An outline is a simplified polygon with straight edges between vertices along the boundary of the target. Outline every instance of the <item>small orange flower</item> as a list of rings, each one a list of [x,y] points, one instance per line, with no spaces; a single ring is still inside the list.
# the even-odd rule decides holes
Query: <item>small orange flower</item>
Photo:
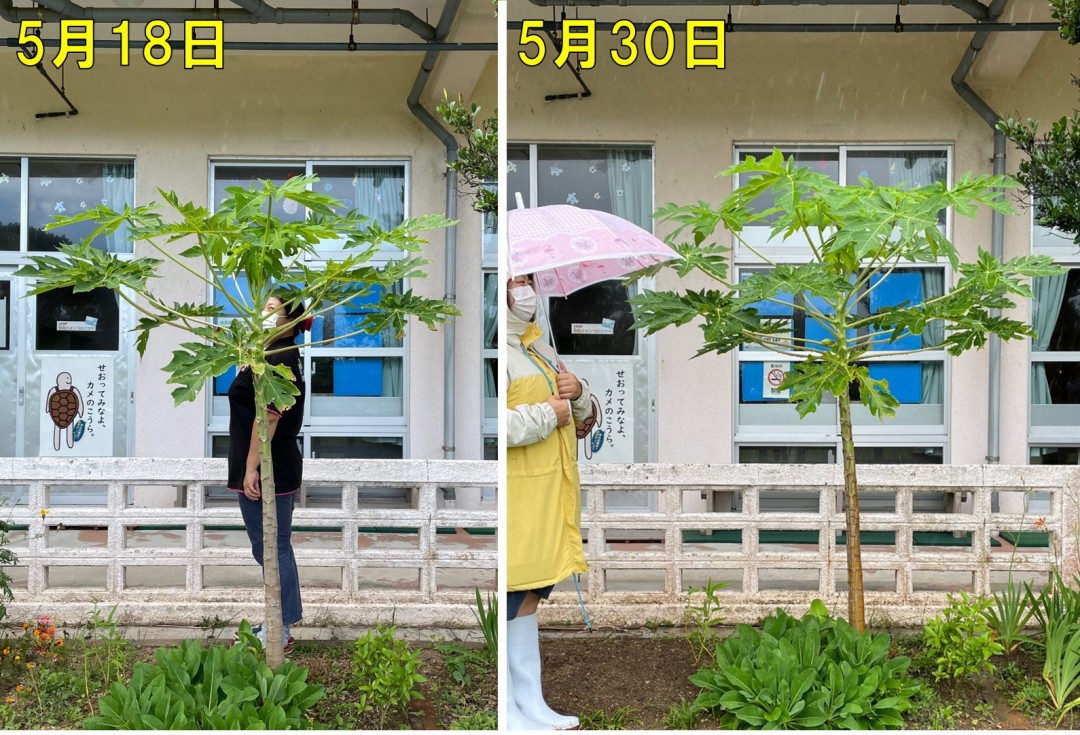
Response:
[[[21,656],[16,654],[15,659],[17,661],[21,660]]]
[[[2,653],[5,655],[5,656],[10,654],[10,650],[9,648],[5,648]]]
[[[36,628],[33,632],[34,637],[36,638],[40,637],[41,633],[41,631],[37,629]]]
[[[15,702],[14,698],[9,696],[5,698],[5,702],[10,704]]]
[[[1034,524],[1036,528],[1040,528],[1041,529],[1046,527],[1046,521],[1045,517],[1040,517]]]
[[[28,670],[33,668],[34,664],[31,662],[27,662],[26,665],[26,667]]]
[[[24,630],[29,629],[30,625],[29,623],[24,623],[23,626]]]
[[[22,692],[25,686],[21,685],[21,684],[16,686],[16,692]]]
[[[61,647],[63,647],[64,643],[63,639],[57,638],[54,642],[56,646]]]

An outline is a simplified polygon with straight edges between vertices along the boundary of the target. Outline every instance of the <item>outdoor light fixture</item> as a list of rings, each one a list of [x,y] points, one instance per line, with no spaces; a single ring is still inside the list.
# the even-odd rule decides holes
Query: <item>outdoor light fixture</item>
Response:
[[[904,26],[901,20],[900,13],[900,2],[897,5],[897,11],[895,16],[894,31],[897,33],[902,33],[904,29]]]
[[[734,23],[733,23],[731,6],[730,4],[726,19],[725,31],[728,33],[734,33]]]

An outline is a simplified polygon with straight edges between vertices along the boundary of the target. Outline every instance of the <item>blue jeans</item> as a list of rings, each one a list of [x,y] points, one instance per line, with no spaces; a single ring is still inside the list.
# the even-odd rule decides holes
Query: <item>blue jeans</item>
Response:
[[[302,605],[298,572],[291,540],[291,530],[295,493],[276,496],[277,524],[277,545],[283,625],[292,625],[302,620]],[[251,545],[253,557],[261,566],[263,562],[263,531],[262,500],[251,501],[242,493],[238,493],[240,508]]]

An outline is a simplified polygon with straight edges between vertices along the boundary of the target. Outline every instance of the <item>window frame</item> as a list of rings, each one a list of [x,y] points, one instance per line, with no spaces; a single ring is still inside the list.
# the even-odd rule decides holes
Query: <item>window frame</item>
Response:
[[[731,378],[732,414],[732,457],[737,463],[741,446],[760,446],[782,444],[836,447],[837,457],[842,457],[838,418],[833,408],[833,419],[808,423],[741,424],[741,366],[743,362],[798,362],[766,350],[733,350]],[[951,428],[951,378],[952,360],[944,350],[911,355],[890,356],[888,350],[879,350],[874,362],[911,362],[940,361],[943,366],[943,419],[941,424],[899,424],[892,420],[881,422],[856,421],[856,412],[866,408],[853,404],[853,434],[861,447],[907,447],[922,446],[942,449],[945,464],[949,463]],[[745,153],[759,157],[779,148],[785,154],[797,152],[838,152],[839,184],[847,185],[848,152],[897,151],[906,150],[944,152],[946,157],[946,181],[951,184],[954,173],[955,146],[948,143],[905,142],[864,144],[858,143],[833,144],[808,142],[786,143],[736,142],[732,148],[732,160],[737,163]],[[809,245],[766,246],[770,225],[755,225],[744,228],[744,237],[756,248],[769,248],[762,253],[776,263],[803,264],[813,260]],[[736,281],[744,270],[770,267],[768,262],[732,238],[731,268]],[[904,263],[904,270],[934,268],[942,270],[944,287],[951,287],[953,274],[948,259],[940,258],[936,263]],[[944,235],[951,237],[954,212],[946,209]],[[829,402],[823,401],[817,413],[828,410]],[[737,188],[742,183],[741,178],[732,184]]]
[[[207,184],[209,209],[214,212],[217,203],[214,198],[217,167],[244,166],[255,168],[270,168],[304,165],[304,175],[313,175],[316,167],[320,165],[335,166],[401,166],[403,170],[404,201],[403,214],[404,219],[411,217],[411,160],[403,157],[333,158],[318,157],[312,158],[266,157],[229,157],[210,158]],[[315,264],[330,259],[340,259],[351,252],[341,248],[323,247],[315,254],[305,255],[304,262],[308,264]],[[382,263],[402,256],[403,252],[400,248],[383,247],[373,255],[370,262],[374,264]]]
[[[19,199],[19,248],[15,250],[0,250],[0,265],[22,266],[27,256],[54,254],[59,251],[40,250],[29,250],[29,197],[30,165],[31,161],[52,161],[78,163],[129,163],[132,167],[132,186],[133,206],[138,206],[139,168],[137,158],[133,155],[31,155],[7,154],[0,152],[0,159],[18,161],[20,170]],[[128,260],[135,258],[135,244],[132,243],[132,253],[111,253],[121,259]]]
[[[538,206],[539,186],[539,152],[542,147],[579,148],[595,150],[628,149],[648,149],[651,165],[650,188],[651,210],[655,213],[657,206],[657,188],[656,184],[657,158],[655,141],[631,140],[610,141],[554,140],[529,141],[511,140],[507,143],[506,161],[510,164],[509,149],[528,149],[529,181],[528,191],[521,192],[524,207]],[[648,381],[646,421],[642,422],[647,432],[647,440],[642,448],[643,459],[634,461],[655,462],[658,454],[659,430],[656,406],[657,402],[659,377],[655,335],[646,336],[640,330],[637,335],[634,356],[643,360],[643,373]],[[638,281],[638,288],[655,288],[655,278],[645,278]],[[515,199],[516,192],[508,191],[507,210],[518,208]],[[549,310],[545,304],[538,318],[546,320]],[[646,230],[652,232],[655,225],[651,218]],[[509,179],[504,167],[504,175]],[[635,443],[635,453],[639,450]]]
[[[409,458],[410,362],[411,330],[406,329],[400,347],[357,347],[345,348],[329,346],[310,347],[311,333],[303,333],[304,342],[300,345],[305,374],[309,387],[300,436],[305,456],[310,456],[311,438],[322,436],[381,437],[402,438],[403,458]],[[400,416],[360,416],[352,415],[330,416],[313,415],[310,385],[314,360],[335,357],[379,358],[396,357],[401,358],[402,382],[402,410]],[[377,165],[402,165],[404,170],[405,220],[410,217],[410,161],[404,158],[339,158],[233,157],[210,158],[207,181],[207,195],[211,211],[216,206],[214,191],[218,167],[237,166],[260,168],[304,165],[305,173],[310,175],[317,164],[350,166]],[[212,436],[228,434],[227,397],[215,396],[213,388],[207,391],[205,432],[207,456],[212,456]],[[309,267],[317,267],[327,259],[342,257],[351,251],[326,249],[304,261]],[[373,256],[370,263],[377,266],[402,255],[400,250],[388,248]],[[205,297],[208,303],[213,303],[213,290],[207,285]],[[402,279],[401,290],[410,289],[410,279]]]
[[[946,182],[951,183],[954,178],[954,146],[949,143],[922,143],[918,142],[863,144],[785,143],[768,144],[764,143],[736,142],[733,146],[733,162],[739,163],[741,154],[751,154],[758,158],[771,153],[774,148],[779,148],[786,156],[790,153],[813,153],[836,152],[838,156],[839,185],[847,185],[848,153],[854,152],[894,151],[901,150],[944,152],[946,156]],[[756,248],[768,248],[764,254],[775,260],[787,263],[808,262],[812,257],[809,245],[796,242],[794,238],[773,246],[768,245],[770,225],[757,224],[744,227],[743,238]],[[744,245],[733,238],[731,245],[735,262],[740,264],[746,261],[761,263],[765,261]],[[946,210],[944,235],[950,239],[953,227],[953,213],[951,208]],[[743,183],[741,174],[734,184],[735,189]]]

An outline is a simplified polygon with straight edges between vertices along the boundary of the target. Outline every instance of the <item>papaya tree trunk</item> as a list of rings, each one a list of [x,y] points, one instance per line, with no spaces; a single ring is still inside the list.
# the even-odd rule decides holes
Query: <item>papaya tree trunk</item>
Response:
[[[846,549],[848,588],[848,621],[857,630],[861,632],[865,630],[864,590],[861,560],[861,547],[857,476],[851,417],[850,396],[845,392],[838,396],[838,402],[842,447],[845,493]]]
[[[260,465],[263,524],[263,550],[264,616],[263,628],[266,644],[266,663],[272,670],[276,670],[284,661],[284,650],[282,632],[282,614],[281,591],[277,546],[277,521],[275,487],[269,431],[269,415],[265,399],[256,387],[255,396],[256,418],[260,452]]]

